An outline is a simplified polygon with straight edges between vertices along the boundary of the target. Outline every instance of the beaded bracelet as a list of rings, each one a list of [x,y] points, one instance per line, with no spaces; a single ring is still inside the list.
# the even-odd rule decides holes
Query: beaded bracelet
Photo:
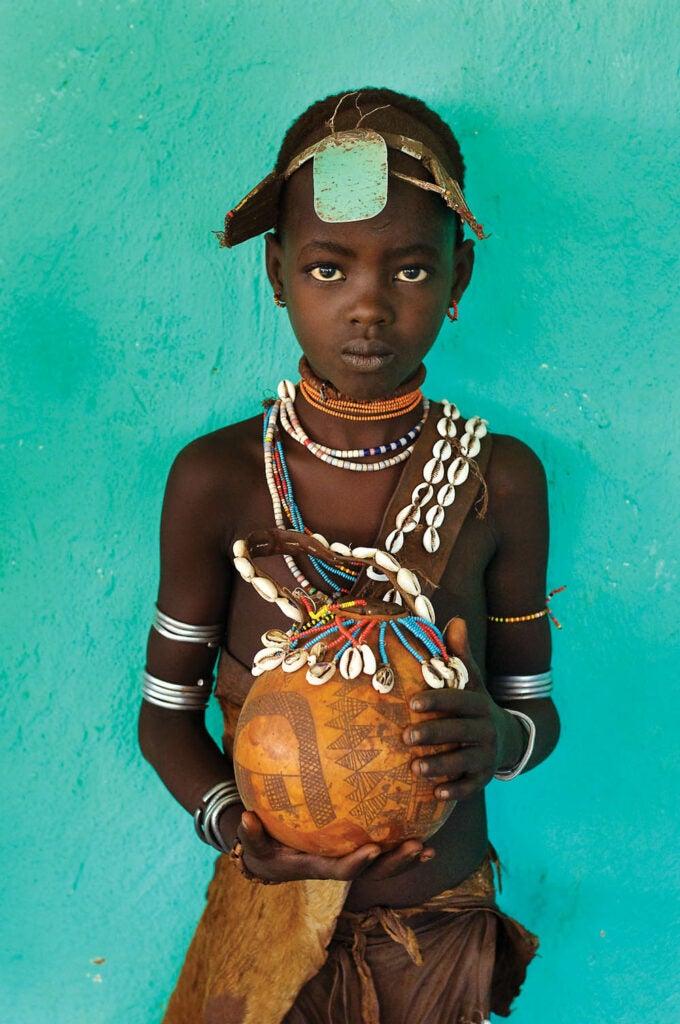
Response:
[[[526,622],[549,616],[551,620],[558,629],[562,629],[562,626],[550,610],[548,604],[552,597],[566,589],[566,585],[555,589],[548,594],[546,598],[546,607],[536,612],[523,615],[513,616],[505,616],[487,615],[488,621],[496,623],[511,624]]]
[[[221,813],[229,806],[242,801],[235,780],[229,780],[218,783],[205,793],[202,799],[201,804],[194,813],[194,827],[199,838],[205,843],[223,853],[229,854],[232,850],[224,841],[218,827],[218,819]]]
[[[519,719],[524,728],[527,732],[528,736],[527,746],[522,756],[515,766],[510,769],[497,771],[493,777],[501,781],[510,781],[518,776],[524,769],[528,763],[533,753],[536,736],[536,726],[532,719],[527,715],[522,712],[511,709],[505,709],[508,713]]]

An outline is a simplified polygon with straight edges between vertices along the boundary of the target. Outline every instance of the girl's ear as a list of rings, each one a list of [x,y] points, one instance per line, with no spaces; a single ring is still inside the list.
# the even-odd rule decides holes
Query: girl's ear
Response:
[[[474,242],[468,239],[455,249],[454,253],[453,276],[451,295],[452,300],[458,302],[466,289],[470,281],[474,264]]]
[[[268,277],[274,292],[281,292],[283,289],[282,272],[282,247],[280,242],[273,233],[269,233],[265,236],[266,250],[266,266]]]

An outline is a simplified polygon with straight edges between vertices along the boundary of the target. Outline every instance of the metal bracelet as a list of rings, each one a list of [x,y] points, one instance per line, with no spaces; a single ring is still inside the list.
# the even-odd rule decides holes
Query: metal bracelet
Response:
[[[207,645],[209,647],[219,647],[224,631],[224,625],[220,623],[209,625],[192,625],[173,618],[165,614],[156,606],[152,627],[160,634],[169,639],[182,642]]]
[[[204,794],[200,805],[194,813],[194,827],[199,838],[205,843],[223,853],[231,853],[231,847],[224,842],[218,827],[218,819],[222,812],[229,806],[242,801],[235,780],[229,780],[218,783]]]
[[[144,700],[159,707],[171,710],[204,711],[208,706],[212,690],[213,677],[198,679],[195,684],[186,685],[169,682],[153,676],[145,670],[143,674],[142,696]]]
[[[553,683],[552,670],[533,675],[514,675],[494,676],[488,680],[488,690],[491,696],[497,701],[535,699],[549,697],[553,689]]]
[[[532,719],[527,715],[522,712],[512,709],[505,709],[507,713],[519,719],[521,723],[527,732],[528,736],[527,746],[521,758],[513,768],[505,770],[500,770],[494,774],[494,778],[503,781],[510,781],[518,776],[524,769],[528,763],[532,755],[534,748],[536,736],[536,726]]]

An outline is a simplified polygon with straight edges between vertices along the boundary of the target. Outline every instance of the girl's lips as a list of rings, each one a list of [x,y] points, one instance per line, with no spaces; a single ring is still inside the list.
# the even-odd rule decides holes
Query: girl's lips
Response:
[[[388,364],[394,357],[394,353],[385,346],[368,346],[352,345],[341,351],[341,360],[356,370],[367,372],[379,370]]]

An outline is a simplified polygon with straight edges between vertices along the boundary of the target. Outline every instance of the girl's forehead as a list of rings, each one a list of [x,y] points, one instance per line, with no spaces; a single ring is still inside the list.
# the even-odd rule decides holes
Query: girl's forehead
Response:
[[[352,247],[374,243],[379,237],[387,244],[399,242],[400,245],[416,244],[436,247],[452,245],[455,233],[455,218],[437,196],[390,175],[386,204],[383,210],[375,216],[367,219],[330,223],[320,219],[316,212],[312,167],[306,164],[293,175],[286,184],[280,210],[278,233],[285,247],[287,241],[292,241],[296,249],[314,240],[343,240],[351,243]],[[427,172],[419,162],[402,154],[395,154],[389,165],[410,176],[428,180]]]

